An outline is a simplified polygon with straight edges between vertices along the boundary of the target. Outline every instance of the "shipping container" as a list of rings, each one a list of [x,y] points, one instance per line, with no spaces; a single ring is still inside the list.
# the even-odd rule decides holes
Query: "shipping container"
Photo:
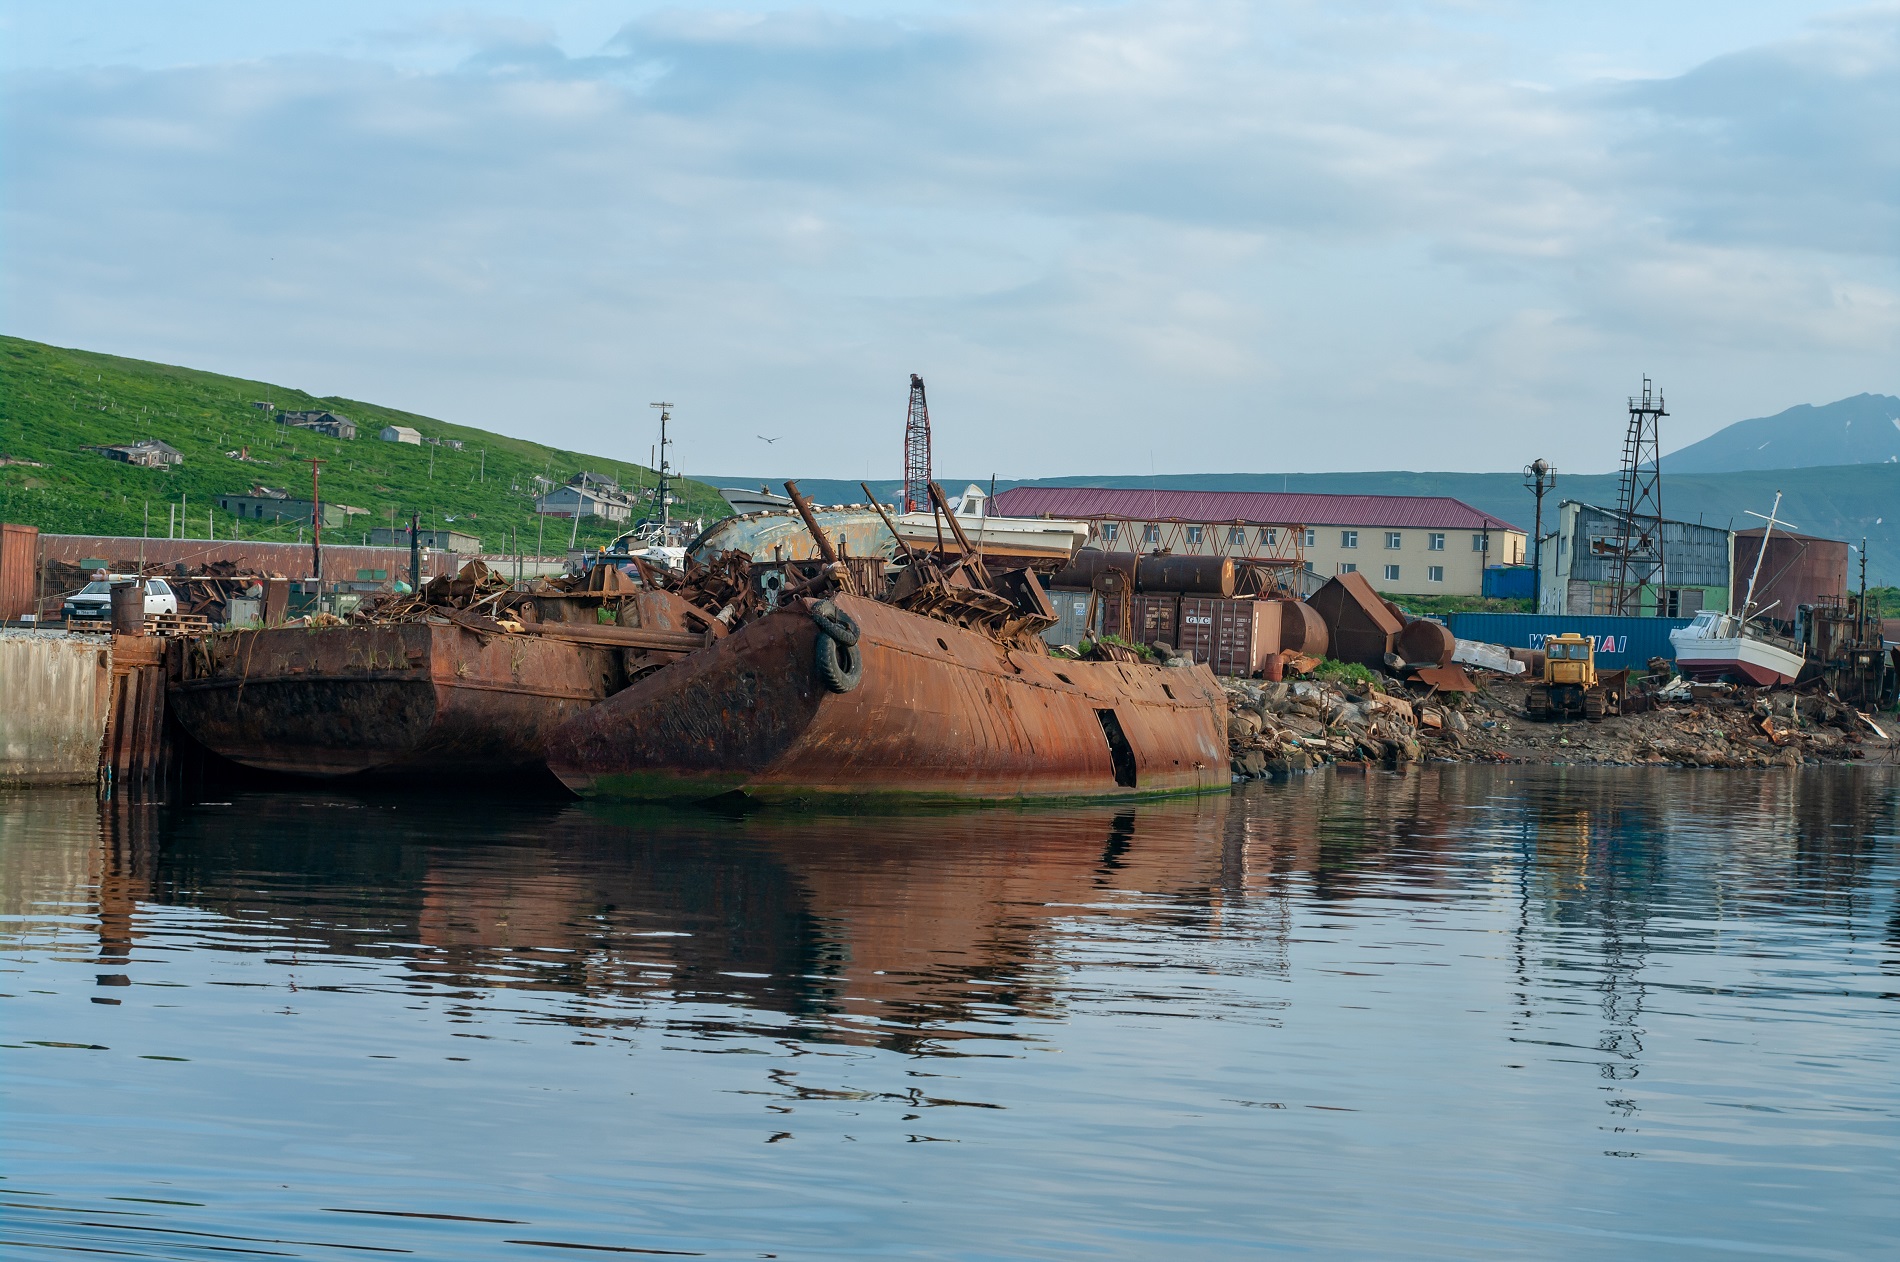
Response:
[[[1482,595],[1487,598],[1504,599],[1531,599],[1535,594],[1536,570],[1529,566],[1490,566],[1485,569],[1482,585]]]
[[[1067,645],[1079,648],[1083,639],[1088,637],[1094,629],[1087,625],[1086,621],[1091,593],[1086,589],[1064,588],[1051,588],[1047,594],[1058,621],[1042,633],[1045,642],[1051,646]]]
[[[1574,633],[1590,636],[1595,643],[1598,665],[1613,670],[1628,666],[1640,671],[1652,656],[1674,660],[1674,649],[1668,637],[1669,631],[1689,625],[1692,619],[1675,618],[1489,613],[1453,613],[1447,620],[1456,638],[1490,643],[1509,648],[1541,650],[1548,635]]]
[[[1279,651],[1281,613],[1285,601],[1232,600],[1203,596],[1183,596],[1180,601],[1180,649],[1196,661],[1209,665],[1216,675],[1249,677],[1264,670],[1266,659]]]
[[[1164,643],[1178,648],[1180,597],[1173,594],[1138,594],[1132,599],[1131,618],[1134,642],[1145,645]]]

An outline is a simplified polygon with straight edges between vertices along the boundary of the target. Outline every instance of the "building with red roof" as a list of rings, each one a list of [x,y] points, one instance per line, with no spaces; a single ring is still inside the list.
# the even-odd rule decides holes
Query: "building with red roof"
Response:
[[[1358,572],[1383,593],[1418,595],[1480,595],[1486,565],[1522,565],[1526,554],[1526,531],[1451,497],[1200,491],[1044,486],[1022,486],[999,492],[989,504],[991,514],[1018,517],[1050,517],[1091,522],[1090,545],[1108,550],[1232,556],[1260,560],[1296,560],[1317,577]]]

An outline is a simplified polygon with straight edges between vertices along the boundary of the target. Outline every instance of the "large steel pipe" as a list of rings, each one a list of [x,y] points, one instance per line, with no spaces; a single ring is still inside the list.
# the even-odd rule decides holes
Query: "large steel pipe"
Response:
[[[1135,575],[1135,591],[1140,592],[1195,594],[1232,598],[1236,589],[1236,569],[1232,557],[1106,552],[1099,549],[1086,548],[1079,551],[1068,565],[1050,580],[1049,586],[1071,588],[1090,588],[1099,574],[1111,570],[1120,570]]]

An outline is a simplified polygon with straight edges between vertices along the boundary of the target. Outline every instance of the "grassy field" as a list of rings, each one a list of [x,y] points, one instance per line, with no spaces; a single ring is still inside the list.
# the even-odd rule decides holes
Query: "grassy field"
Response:
[[[624,487],[653,487],[656,475],[642,466],[543,445],[354,400],[312,396],[291,388],[0,336],[0,455],[39,463],[0,466],[0,519],[54,532],[165,537],[171,514],[183,511],[181,537],[297,540],[297,525],[240,520],[215,508],[216,498],[263,484],[309,499],[312,457],[322,459],[322,500],[367,509],[346,527],[326,528],[326,540],[359,544],[371,527],[407,523],[410,512],[420,512],[423,526],[458,530],[478,537],[488,552],[536,551],[537,532],[544,527],[543,552],[558,555],[568,544],[571,521],[534,515],[532,477],[562,481],[582,469],[618,478]],[[356,440],[335,439],[278,424],[253,402],[269,401],[282,410],[330,408],[358,424]],[[152,470],[116,462],[82,447],[159,438],[184,454],[183,466]],[[674,516],[712,521],[732,511],[710,485],[677,481]],[[387,424],[413,427],[426,438],[459,439],[465,446],[387,444],[375,436]],[[603,544],[627,527],[589,518],[579,525],[580,544]],[[248,462],[225,454],[248,449]]]

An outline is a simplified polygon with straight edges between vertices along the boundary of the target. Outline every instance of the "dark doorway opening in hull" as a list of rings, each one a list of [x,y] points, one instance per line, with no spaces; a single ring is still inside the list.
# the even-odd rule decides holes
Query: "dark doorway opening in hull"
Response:
[[[1136,764],[1133,750],[1113,709],[1099,709],[1095,711],[1102,728],[1110,751],[1115,781],[1119,787],[1136,788]]]

